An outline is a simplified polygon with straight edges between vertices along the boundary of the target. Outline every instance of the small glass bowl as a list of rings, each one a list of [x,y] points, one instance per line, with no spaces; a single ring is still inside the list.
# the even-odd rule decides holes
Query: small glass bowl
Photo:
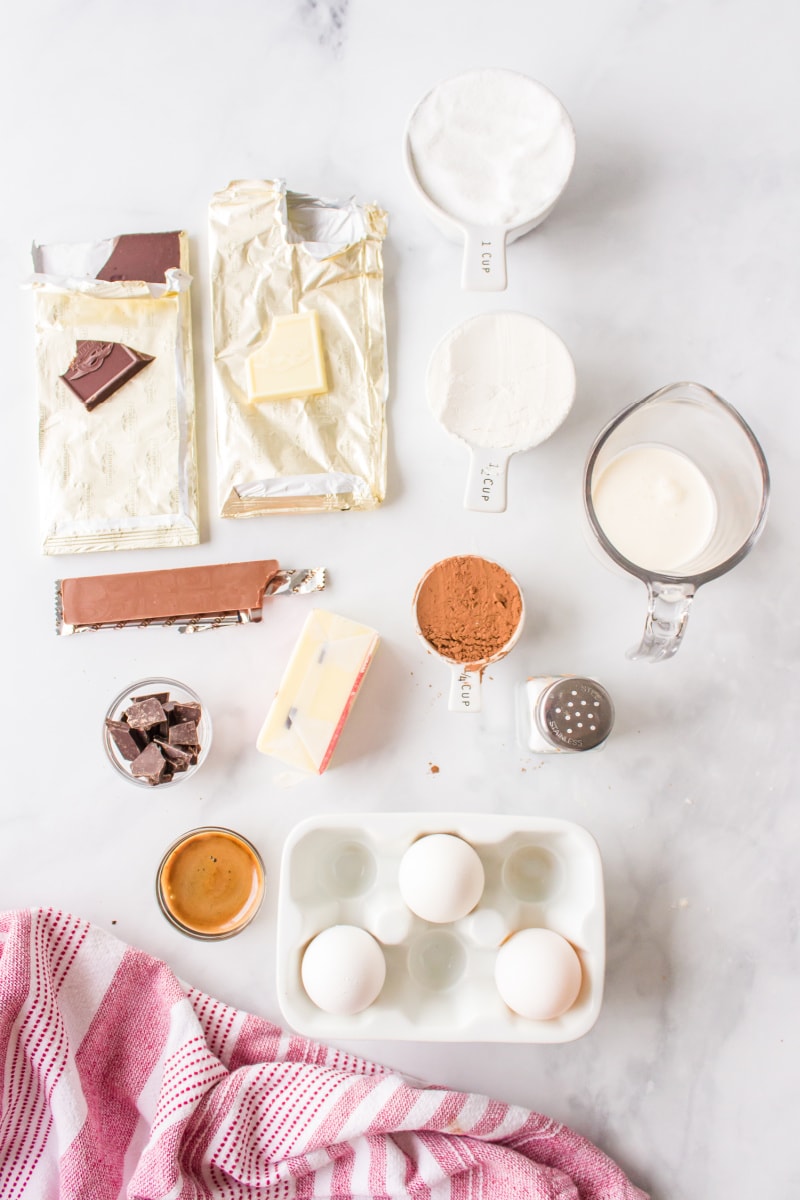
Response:
[[[183,703],[195,703],[201,706],[201,717],[198,727],[200,750],[197,761],[181,772],[175,772],[172,779],[154,786],[160,788],[173,786],[195,774],[207,757],[212,742],[212,729],[211,718],[196,692],[185,684],[171,678],[161,677],[144,679],[134,682],[117,695],[106,712],[102,730],[103,744],[109,761],[122,777],[131,783],[140,787],[152,787],[146,779],[132,775],[129,761],[124,758],[109,733],[106,720],[120,720],[125,710],[129,707],[133,697],[168,691],[170,699]]]
[[[265,870],[263,860],[254,845],[242,835],[225,827],[203,826],[186,832],[173,842],[162,858],[156,877],[157,900],[162,913],[171,925],[186,935],[204,941],[222,940],[237,935],[254,919],[263,902],[265,886]]]

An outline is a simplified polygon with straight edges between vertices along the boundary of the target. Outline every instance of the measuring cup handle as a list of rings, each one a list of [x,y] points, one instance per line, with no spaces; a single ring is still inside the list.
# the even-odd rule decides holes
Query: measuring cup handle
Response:
[[[487,450],[470,447],[470,465],[464,499],[464,508],[470,511],[478,511],[492,513],[505,512],[507,504],[507,471],[510,454],[505,451],[493,449]]]
[[[507,285],[506,268],[506,231],[501,228],[485,228],[465,226],[465,242],[461,281],[463,290],[490,292],[505,290]]]
[[[448,706],[450,712],[479,712],[481,708],[481,673],[477,671],[470,671],[463,666],[453,665],[451,669],[451,682]]]
[[[690,583],[674,584],[651,580],[648,585],[648,611],[641,645],[628,651],[628,658],[655,662],[663,661],[673,656],[679,648],[687,624],[690,606],[696,590],[695,585]]]

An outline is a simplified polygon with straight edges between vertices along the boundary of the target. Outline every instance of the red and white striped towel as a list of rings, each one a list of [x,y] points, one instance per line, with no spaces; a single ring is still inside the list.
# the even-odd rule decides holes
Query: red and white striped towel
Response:
[[[81,920],[49,909],[0,915],[0,1200],[118,1200],[184,1200],[207,1197],[310,1200],[315,1197],[434,1200],[647,1200],[612,1161],[579,1135],[546,1117],[475,1095],[415,1086],[385,1068],[286,1033],[262,1019],[235,1010],[181,984],[167,966]]]

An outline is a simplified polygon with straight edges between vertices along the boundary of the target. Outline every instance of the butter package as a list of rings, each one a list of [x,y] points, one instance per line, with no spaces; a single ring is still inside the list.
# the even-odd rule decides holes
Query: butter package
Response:
[[[373,509],[384,500],[386,479],[386,403],[388,388],[382,250],[387,224],[386,213],[374,206],[359,206],[353,201],[330,201],[288,191],[282,181],[236,181],[213,196],[210,207],[210,239],[219,510],[223,517],[246,517],[261,513]]]
[[[33,246],[36,379],[39,407],[40,512],[43,553],[50,554],[198,544],[199,540],[194,396],[187,235],[183,232],[126,235],[96,243],[37,245]]]
[[[313,610],[307,619],[283,676],[257,741],[257,749],[303,771],[321,774],[328,766],[337,742],[379,643],[378,633],[371,628],[324,610]]]

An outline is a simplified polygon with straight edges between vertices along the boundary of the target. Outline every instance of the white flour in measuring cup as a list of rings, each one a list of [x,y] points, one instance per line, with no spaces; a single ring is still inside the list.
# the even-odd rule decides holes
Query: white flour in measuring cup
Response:
[[[501,512],[506,508],[506,473],[510,455],[536,446],[553,434],[569,413],[575,394],[575,369],[569,352],[559,337],[538,319],[523,313],[497,311],[474,316],[448,332],[435,349],[427,369],[426,388],[430,408],[447,431],[470,447],[470,468],[464,506],[474,511]]]

